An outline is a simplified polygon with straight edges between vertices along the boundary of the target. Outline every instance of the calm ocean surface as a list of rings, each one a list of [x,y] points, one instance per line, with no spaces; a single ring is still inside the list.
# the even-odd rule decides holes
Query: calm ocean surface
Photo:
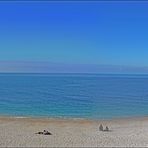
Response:
[[[114,118],[119,117],[142,116],[148,115],[148,75],[110,75],[88,74],[0,74],[0,115],[17,116],[49,117],[82,118],[99,119]]]

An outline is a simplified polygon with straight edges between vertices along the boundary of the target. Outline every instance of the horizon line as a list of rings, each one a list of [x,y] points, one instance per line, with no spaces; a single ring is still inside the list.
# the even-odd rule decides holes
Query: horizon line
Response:
[[[53,72],[48,73],[50,72],[47,73],[45,72],[36,73],[38,72],[0,72],[0,74],[81,74],[92,75],[90,74],[94,75],[92,74],[105,75],[148,75],[148,73],[97,73],[93,72],[87,73],[83,72],[85,73],[71,72],[66,72],[68,73],[61,72],[57,73]]]

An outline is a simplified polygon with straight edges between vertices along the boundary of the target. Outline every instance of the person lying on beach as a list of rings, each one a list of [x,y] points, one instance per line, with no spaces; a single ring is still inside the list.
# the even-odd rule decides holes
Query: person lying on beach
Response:
[[[53,135],[51,133],[45,130],[44,130],[43,134],[46,135]]]
[[[37,134],[48,135],[52,135],[49,131],[45,130],[42,132],[38,132],[34,134]]]

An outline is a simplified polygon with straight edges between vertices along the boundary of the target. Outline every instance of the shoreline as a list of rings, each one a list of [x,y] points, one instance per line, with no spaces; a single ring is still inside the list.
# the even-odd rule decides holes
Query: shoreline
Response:
[[[42,117],[44,118],[40,117],[31,117],[15,116],[0,116],[0,121],[12,121],[25,122],[29,122],[46,123],[67,123],[74,124],[72,123],[85,124],[95,124],[99,126],[99,124],[103,124],[107,125],[107,124],[111,125],[112,124],[117,124],[115,123],[119,124],[126,123],[141,122],[148,121],[148,116],[134,117],[119,118],[107,119],[97,119],[93,120],[95,119],[78,118],[59,118],[47,117],[49,118]]]
[[[105,118],[77,118],[73,117],[75,118],[71,117],[54,117],[38,116],[18,116],[4,115],[0,115],[0,119],[4,118],[5,119],[26,119],[41,120],[47,120],[52,121],[50,120],[55,120],[60,121],[58,120],[67,121],[89,121],[93,122],[108,121],[118,121],[122,120],[120,121],[131,120],[137,120],[142,119],[140,120],[147,119],[148,119],[148,115],[144,116],[135,116],[121,117]]]
[[[0,147],[58,147],[148,147],[148,116],[144,117],[125,118],[105,120],[94,120],[78,119],[44,118],[16,117],[0,116]],[[43,135],[38,135],[34,133],[36,133],[44,130],[48,130],[52,135],[47,136]],[[104,128],[108,125],[110,132],[105,132],[99,131],[99,125],[102,124]]]

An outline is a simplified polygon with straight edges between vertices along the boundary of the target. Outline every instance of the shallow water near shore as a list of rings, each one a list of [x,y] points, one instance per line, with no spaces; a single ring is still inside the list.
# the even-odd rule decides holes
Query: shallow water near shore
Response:
[[[73,118],[102,119],[107,119],[123,117],[131,117],[144,116],[148,115],[148,75],[120,75],[86,74],[0,74],[0,114],[3,115],[25,117],[42,117]]]

